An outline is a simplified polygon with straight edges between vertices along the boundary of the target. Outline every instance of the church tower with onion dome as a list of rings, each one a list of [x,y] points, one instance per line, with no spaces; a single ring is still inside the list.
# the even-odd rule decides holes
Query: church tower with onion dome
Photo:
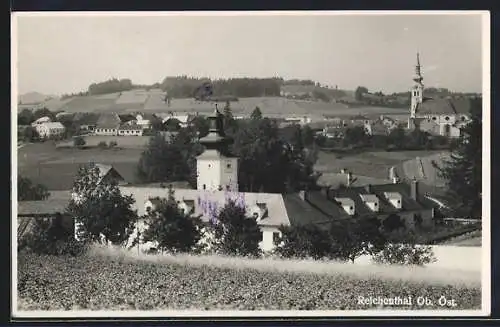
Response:
[[[410,91],[411,92],[411,96],[410,115],[408,123],[408,128],[415,128],[415,120],[418,106],[423,102],[423,92],[424,90],[423,77],[421,73],[421,67],[420,62],[419,53],[417,53],[417,63],[415,67],[415,73],[413,79],[414,83]]]
[[[209,134],[200,139],[200,143],[205,146],[205,150],[201,155],[197,157],[197,189],[209,191],[225,191],[238,192],[238,158],[229,154],[229,145],[231,141],[225,134],[223,123],[223,116],[218,110],[217,105],[214,113],[208,117],[209,123]]]

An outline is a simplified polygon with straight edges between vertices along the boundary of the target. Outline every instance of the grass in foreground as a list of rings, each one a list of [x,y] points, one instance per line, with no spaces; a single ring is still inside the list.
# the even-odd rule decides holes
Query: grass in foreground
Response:
[[[253,260],[232,258],[181,256],[146,256],[141,259],[120,251],[98,250],[83,257],[49,257],[23,253],[18,256],[18,288],[19,310],[158,310],[162,309],[177,310],[190,309],[203,310],[315,310],[400,309],[423,309],[432,310],[455,309],[481,309],[481,295],[480,284],[471,276],[461,279],[445,271],[440,277],[432,270],[397,267],[360,266],[334,263],[319,263],[300,261]],[[357,302],[360,296],[367,297],[374,296],[393,297],[413,296],[413,306],[382,307],[375,305],[364,305]],[[440,307],[437,300],[442,296],[456,301],[457,307]],[[418,306],[415,299],[419,296],[426,296],[434,302],[432,306]],[[463,272],[462,277],[468,274]]]

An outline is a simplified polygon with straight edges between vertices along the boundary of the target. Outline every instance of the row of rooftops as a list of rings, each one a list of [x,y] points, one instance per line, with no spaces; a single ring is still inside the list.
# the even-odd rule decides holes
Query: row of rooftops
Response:
[[[236,202],[244,203],[247,209],[247,213],[257,219],[259,225],[279,227],[281,225],[304,225],[310,223],[321,225],[325,225],[334,221],[356,217],[377,216],[385,216],[395,213],[429,210],[436,207],[435,203],[418,193],[418,187],[402,183],[378,185],[360,187],[352,187],[333,189],[325,188],[321,190],[307,191],[291,194],[251,193],[231,193]],[[202,191],[190,189],[175,189],[175,194],[179,207],[185,211],[201,217],[205,221],[209,220],[217,208],[221,208],[227,200],[229,192],[219,191]],[[69,202],[71,196],[69,191],[55,191],[47,201],[23,201],[18,203],[18,216],[29,216],[52,215],[58,212],[62,213]],[[148,206],[155,205],[156,197],[167,198],[168,189],[162,188],[120,186],[122,193],[128,195],[133,195],[136,201],[133,208],[137,210],[139,215],[146,214]],[[376,202],[378,209],[373,208]]]

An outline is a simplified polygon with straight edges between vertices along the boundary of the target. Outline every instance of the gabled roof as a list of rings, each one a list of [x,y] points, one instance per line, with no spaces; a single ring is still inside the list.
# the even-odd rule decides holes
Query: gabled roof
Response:
[[[48,121],[50,122],[45,122],[39,125],[44,126],[45,126],[50,129],[54,128],[63,129],[65,128],[63,124],[59,122],[52,122]]]
[[[128,122],[129,121],[136,120],[136,117],[134,115],[130,114],[119,114],[119,117],[122,123]]]
[[[42,214],[52,215],[58,213],[64,213],[69,203],[70,199],[68,194],[68,199],[54,198],[50,198],[45,200],[35,201],[18,201],[18,215],[24,216],[31,215],[44,215]]]
[[[379,200],[377,196],[373,194],[360,194],[361,197],[363,201],[368,202],[377,202]]]
[[[469,113],[470,109],[470,100],[466,98],[439,98],[435,99],[429,98],[424,98],[423,102],[418,105],[416,109],[417,115],[436,114],[447,114],[451,115],[460,114],[465,114]]]
[[[98,128],[116,128],[120,125],[121,121],[119,117],[116,113],[102,113],[98,119],[96,124]]]
[[[270,226],[290,225],[287,212],[282,194],[264,193],[247,193],[241,192],[237,194],[223,191],[203,191],[191,189],[174,189],[174,195],[177,200],[194,200],[194,216],[200,216],[203,221],[208,222],[210,219],[210,207],[217,209],[223,208],[228,198],[243,201],[248,209],[258,203],[266,203],[268,211],[267,216],[258,222],[259,225]],[[164,198],[168,197],[168,188],[133,187],[129,186],[121,186],[120,189],[123,195],[133,195],[136,201],[132,206],[141,215],[145,215],[145,208],[144,204],[151,198],[157,197]]]

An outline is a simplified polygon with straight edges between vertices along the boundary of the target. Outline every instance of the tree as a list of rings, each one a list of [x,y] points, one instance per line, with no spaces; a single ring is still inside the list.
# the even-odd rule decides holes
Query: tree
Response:
[[[277,126],[276,122],[267,118],[238,121],[239,127],[233,136],[232,152],[239,158],[239,185],[240,191],[253,192],[263,192],[280,193],[297,191],[308,185],[314,184],[313,167],[318,154],[312,149],[307,149],[303,147],[299,126],[280,130]]]
[[[146,149],[141,155],[137,168],[137,174],[140,180],[144,182],[166,182],[182,180],[189,173],[183,156],[182,149],[176,147],[173,140],[167,141],[163,135],[157,135],[152,137],[151,137]]]
[[[302,259],[306,258],[321,259],[330,256],[330,244],[327,232],[319,228],[315,225],[310,224],[303,226],[281,226],[279,229],[282,236],[275,240],[275,247],[274,252],[280,256],[286,258],[297,258]]]
[[[393,146],[397,149],[404,149],[405,147],[406,134],[405,131],[402,127],[399,126],[391,130],[388,136],[388,143]]]
[[[64,226],[62,221],[63,217],[62,215],[57,215],[56,217],[50,218],[41,218],[33,219],[33,226],[29,232],[20,239],[18,239],[19,244],[17,249],[21,250],[26,248],[33,252],[38,254],[55,255],[63,255],[67,254],[75,256],[83,253],[85,249],[84,245],[74,239],[74,236],[71,230]]]
[[[128,241],[137,220],[137,212],[131,208],[134,202],[133,197],[122,195],[116,181],[112,179],[102,179],[100,175],[100,170],[96,165],[91,163],[80,167],[73,185],[72,192],[73,197],[69,204],[67,211],[74,219],[77,225],[77,236],[84,241],[88,241],[101,242],[101,235],[104,236],[104,241],[108,241],[114,244],[121,245]]]
[[[344,146],[365,146],[367,145],[369,141],[369,137],[366,132],[365,128],[362,126],[354,126],[356,127],[348,128],[345,132],[345,136],[343,140]]]
[[[256,107],[255,108],[251,114],[251,119],[258,120],[258,119],[262,119],[262,113],[259,107],[258,106]]]
[[[22,137],[25,142],[33,142],[39,139],[39,135],[36,129],[31,126],[26,126],[23,131],[22,133]]]
[[[417,244],[417,238],[415,233],[411,231],[405,231],[399,230],[388,234],[387,239],[388,241],[382,249],[378,252],[372,252],[372,259],[375,263],[384,264],[411,265],[415,265],[422,266],[436,261],[433,251],[431,246]]]
[[[465,127],[461,129],[461,135],[458,141],[452,146],[450,159],[444,161],[441,166],[436,165],[439,175],[446,180],[447,192],[450,197],[457,200],[456,203],[455,214],[464,216],[478,218],[482,217],[482,201],[481,197],[482,189],[482,98],[475,98],[471,100],[471,108],[470,112],[471,120]]]
[[[201,116],[197,116],[195,117],[194,117],[191,123],[192,127],[191,128],[193,132],[194,135],[196,135],[201,138],[207,135],[209,131],[209,125],[208,121],[205,117]]]
[[[371,254],[379,252],[385,245],[386,239],[380,231],[380,223],[376,217],[369,218],[367,217],[363,217],[356,220],[344,220],[333,224],[329,231],[331,246],[330,255],[337,259],[354,262],[357,257],[366,254]]]
[[[76,147],[82,147],[86,145],[86,143],[85,139],[81,136],[78,136],[73,138],[73,145]]]
[[[36,120],[43,117],[49,117],[51,121],[56,121],[56,119],[55,114],[48,109],[44,107],[35,111],[33,114],[33,120]]]
[[[390,233],[400,229],[404,229],[406,226],[404,222],[399,215],[395,214],[391,214],[386,218],[384,219],[382,223],[384,231]]]
[[[362,101],[363,99],[364,94],[368,93],[368,89],[367,88],[362,86],[358,86],[355,91],[355,99],[358,101]]]
[[[18,201],[33,201],[44,200],[48,198],[50,194],[45,186],[41,184],[34,184],[29,178],[18,175],[17,186],[18,197]]]
[[[18,115],[18,125],[30,125],[35,119],[32,110],[28,109],[23,109]]]
[[[313,145],[314,143],[315,137],[313,130],[307,125],[306,125],[302,127],[302,134],[301,132],[302,139],[302,143],[303,143],[305,147],[309,147]]]
[[[200,232],[201,220],[181,211],[178,206],[174,196],[174,191],[171,186],[168,191],[168,197],[165,199],[156,199],[158,202],[153,210],[145,216],[147,227],[143,235],[144,241],[149,242],[156,242],[158,245],[158,249],[175,253],[180,252],[187,252],[193,249],[201,237]]]
[[[220,211],[216,219],[212,223],[215,236],[220,242],[219,252],[226,255],[255,256],[260,254],[259,242],[262,240],[262,234],[255,218],[247,217],[245,208],[241,206],[234,201],[229,200],[226,204]]]

